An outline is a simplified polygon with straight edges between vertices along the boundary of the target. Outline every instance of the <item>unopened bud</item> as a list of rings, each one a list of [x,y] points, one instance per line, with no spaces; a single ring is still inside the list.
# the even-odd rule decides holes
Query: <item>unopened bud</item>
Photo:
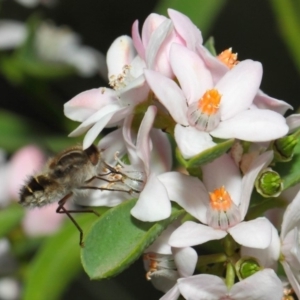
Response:
[[[242,280],[252,275],[261,270],[261,268],[259,264],[254,258],[250,257],[244,257],[237,261],[237,262],[235,265],[236,273],[239,279]]]
[[[259,174],[255,182],[255,186],[258,193],[262,195],[264,197],[278,197],[282,191],[283,189],[283,183],[281,178],[279,174],[270,168],[266,168]]]
[[[298,139],[296,135],[292,134],[293,135],[286,136],[275,141],[272,146],[274,153],[275,160],[281,162],[286,162],[291,160],[293,156],[295,147],[298,143]]]

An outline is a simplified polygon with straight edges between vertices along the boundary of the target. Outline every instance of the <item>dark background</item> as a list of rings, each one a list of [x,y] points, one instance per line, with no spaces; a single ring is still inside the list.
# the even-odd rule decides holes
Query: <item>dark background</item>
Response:
[[[229,0],[225,6],[207,37],[211,35],[215,38],[218,53],[231,46],[234,52],[238,52],[240,60],[248,58],[262,62],[264,69],[264,74],[261,87],[263,91],[274,97],[288,102],[297,108],[299,104],[299,96],[300,92],[299,75],[284,43],[281,38],[277,24],[268,1],[239,0]],[[130,35],[131,26],[135,19],[139,19],[141,25],[148,14],[153,11],[156,1],[147,1],[133,0],[129,1],[113,0],[108,1],[94,0],[61,0],[54,9],[39,8],[44,17],[52,19],[59,25],[68,25],[82,36],[84,44],[89,45],[105,53],[115,38],[124,34]],[[127,290],[138,299],[157,299],[162,295],[153,289],[150,283],[144,280],[145,272],[140,260],[134,266],[120,275],[116,279],[100,282],[90,282],[85,274],[80,275],[61,299],[103,299],[107,300],[126,299],[122,296],[115,296],[116,285]],[[29,95],[23,91],[21,87],[13,86],[4,78],[0,76],[0,87],[1,93],[0,108],[4,108],[35,119],[50,131],[59,131],[60,127],[49,119],[49,113],[39,106],[33,105]],[[80,92],[94,87],[107,86],[107,82],[96,76],[89,79],[74,77],[51,83],[51,87],[59,97],[55,99],[62,108],[63,103],[67,101]],[[3,2],[1,17],[24,20],[30,15],[31,11],[18,5],[10,0]]]

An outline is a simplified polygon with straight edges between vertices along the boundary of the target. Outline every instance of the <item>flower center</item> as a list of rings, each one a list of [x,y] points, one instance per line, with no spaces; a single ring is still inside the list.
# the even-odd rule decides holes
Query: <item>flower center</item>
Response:
[[[214,190],[213,192],[209,193],[210,197],[210,206],[207,212],[207,221],[208,225],[214,228],[218,229],[227,230],[228,228],[233,226],[241,221],[241,217],[240,212],[238,208],[232,200],[229,194],[223,185],[222,187]]]
[[[237,53],[232,53],[232,48],[228,48],[230,49],[225,50],[218,55],[217,58],[222,62],[230,69],[231,69],[240,62],[237,59]]]
[[[122,69],[122,73],[115,75],[110,76],[109,81],[109,85],[115,90],[119,90],[125,88],[133,79],[130,73],[131,66],[129,65],[124,65]]]
[[[190,125],[197,128],[198,130],[205,131],[210,131],[217,127],[220,121],[220,115],[219,108],[221,99],[221,95],[216,89],[212,89],[205,92],[205,93],[199,101],[193,103],[189,106],[187,114],[188,114],[188,120]]]
[[[146,270],[147,270],[146,277],[147,280],[151,280],[152,278],[157,276],[162,277],[169,278],[167,279],[176,281],[173,283],[175,283],[179,276],[176,267],[173,256],[171,255],[162,254],[154,253],[146,253],[143,257]]]

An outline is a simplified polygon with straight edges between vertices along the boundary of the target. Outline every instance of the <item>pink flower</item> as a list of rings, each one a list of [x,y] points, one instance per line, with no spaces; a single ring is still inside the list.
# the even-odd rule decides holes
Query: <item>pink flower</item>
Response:
[[[170,60],[172,68],[181,88],[172,80],[154,71],[146,70],[145,75],[149,85],[158,98],[167,109],[177,124],[175,128],[175,139],[184,157],[189,158],[210,147],[214,144],[211,137],[224,138],[235,138],[255,142],[269,141],[287,134],[288,128],[283,117],[276,112],[264,109],[250,109],[254,98],[258,91],[262,75],[262,68],[260,63],[249,60],[243,61],[229,71],[215,84],[211,73],[207,68],[201,58],[194,52],[180,45],[173,44],[170,53]]]

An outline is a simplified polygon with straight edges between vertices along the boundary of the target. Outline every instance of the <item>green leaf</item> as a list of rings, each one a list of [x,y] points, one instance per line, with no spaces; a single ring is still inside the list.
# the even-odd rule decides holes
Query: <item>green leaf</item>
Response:
[[[42,294],[44,299],[50,300],[59,299],[61,294],[73,278],[77,275],[81,268],[80,261],[79,232],[71,222],[67,220],[68,221],[62,229],[58,233],[53,236],[48,238],[30,263],[28,272],[24,284],[24,291],[22,299],[25,300],[40,299]],[[74,218],[86,234],[86,227],[92,223],[97,217],[91,214],[85,214]]]
[[[176,205],[173,205],[171,216],[169,218],[159,222],[143,222],[136,219],[130,215],[130,211],[136,203],[136,198],[125,202],[112,209],[107,212],[95,222],[90,231],[86,236],[85,241],[85,246],[81,252],[81,258],[84,269],[91,279],[105,279],[116,275],[125,269],[137,259],[143,252],[169,224],[185,212]]]
[[[206,35],[212,26],[218,15],[226,3],[226,0],[160,0],[155,10],[157,13],[167,15],[167,9],[170,8],[177,10],[186,15],[191,19],[196,26],[200,28],[204,36]]]
[[[279,173],[283,181],[283,188],[284,190],[300,182],[300,142],[299,140],[294,150],[294,155],[291,161],[287,162],[277,163],[275,167],[273,169]]]
[[[0,238],[6,235],[13,229],[20,224],[21,221],[24,214],[24,210],[21,206],[17,204],[14,204],[0,211]]]
[[[194,168],[210,162],[219,157],[225,153],[230,149],[234,142],[234,139],[230,139],[219,143],[215,146],[206,150],[195,156],[187,161],[186,160],[186,164],[187,168]]]

